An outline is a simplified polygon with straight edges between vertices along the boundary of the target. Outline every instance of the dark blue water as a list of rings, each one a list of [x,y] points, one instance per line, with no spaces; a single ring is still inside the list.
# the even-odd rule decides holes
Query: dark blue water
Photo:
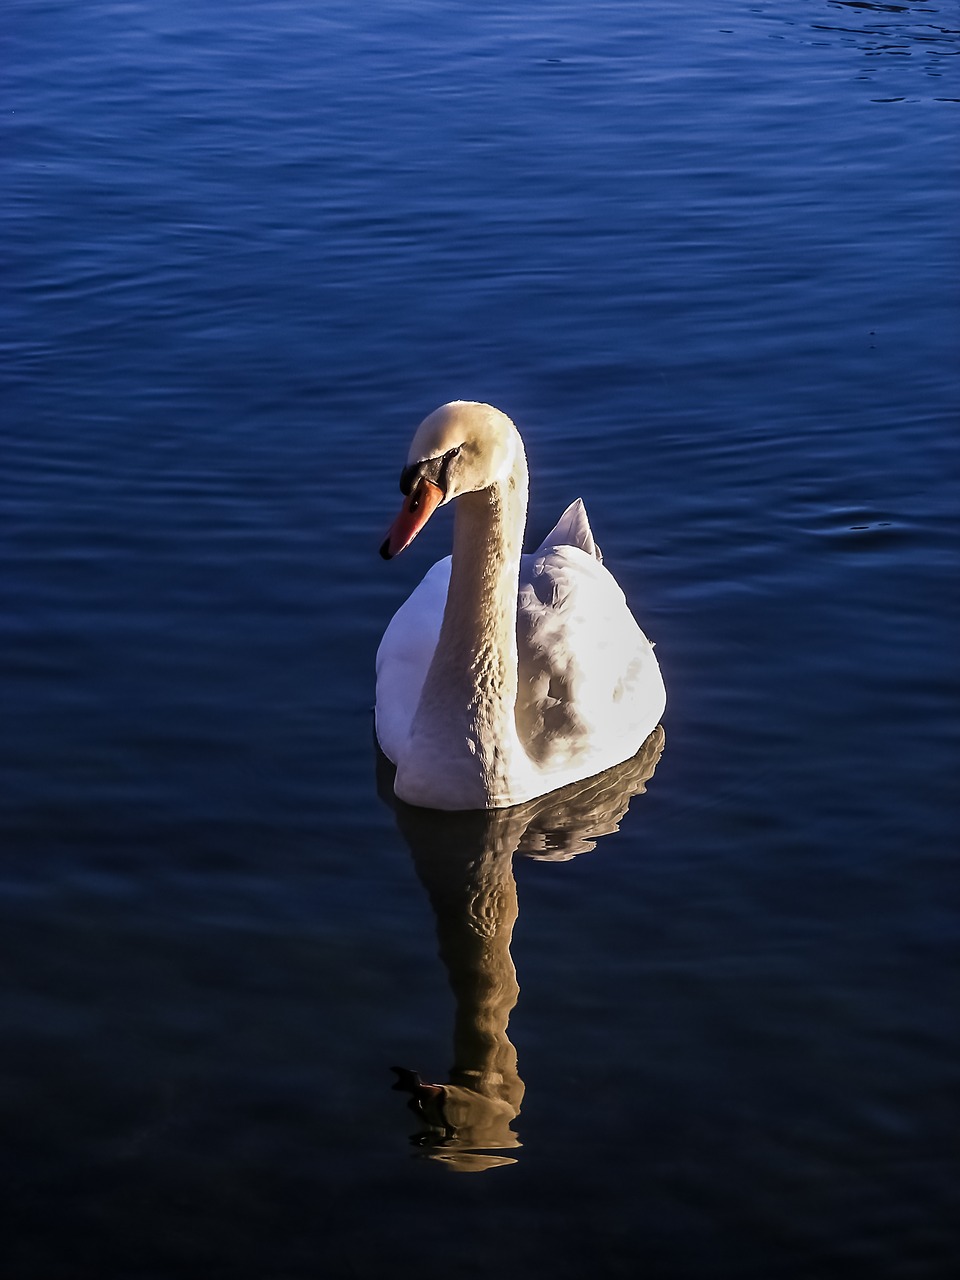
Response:
[[[432,1276],[943,1277],[956,1259],[958,1170],[957,573],[960,8],[951,0],[874,4],[819,0],[484,4],[11,0],[5,10],[0,639],[0,764],[4,1274],[18,1280]],[[372,727],[373,657],[386,620],[450,539],[441,517],[395,565],[376,559],[411,432],[425,412],[453,397],[490,400],[516,419],[529,448],[535,538],[577,494],[660,659],[669,694],[662,756],[632,780],[499,826],[398,816],[378,797]],[[497,1059],[503,1111],[429,1124],[390,1089],[393,1063],[445,1084]]]

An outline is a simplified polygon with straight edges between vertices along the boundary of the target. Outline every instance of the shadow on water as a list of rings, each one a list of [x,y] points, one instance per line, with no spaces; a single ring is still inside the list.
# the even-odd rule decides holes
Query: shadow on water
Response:
[[[393,795],[393,765],[378,751],[378,791],[392,809],[435,913],[439,950],[455,999],[452,1065],[447,1083],[427,1083],[414,1071],[398,1066],[395,1088],[410,1095],[409,1105],[421,1125],[412,1140],[423,1155],[459,1172],[478,1172],[515,1163],[515,1157],[495,1154],[522,1146],[512,1126],[519,1114],[525,1090],[507,1027],[520,991],[510,946],[520,906],[512,863],[515,854],[559,862],[592,849],[600,838],[616,832],[634,796],[643,792],[658,763],[664,744],[664,730],[657,726],[634,757],[608,771],[521,805],[504,810],[448,813],[407,806]]]

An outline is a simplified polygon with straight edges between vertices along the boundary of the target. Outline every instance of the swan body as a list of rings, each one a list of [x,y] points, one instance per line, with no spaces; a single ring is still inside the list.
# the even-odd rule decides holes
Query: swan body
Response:
[[[527,500],[527,466],[521,438],[510,418],[488,405],[456,401],[431,413],[416,432],[400,484],[407,499],[380,552],[388,559],[409,545],[435,508],[457,499],[453,554],[435,564],[389,623],[377,655],[376,733],[382,750],[397,767],[394,787],[398,798],[418,806],[450,810],[497,809],[520,804],[630,759],[658,723],[665,705],[665,689],[652,646],[635,621],[615,580],[603,564],[580,499],[571,505],[535,553],[521,555]]]

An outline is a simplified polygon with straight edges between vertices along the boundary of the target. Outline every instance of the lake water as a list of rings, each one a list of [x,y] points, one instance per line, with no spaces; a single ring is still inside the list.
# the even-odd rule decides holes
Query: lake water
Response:
[[[952,0],[875,4],[819,0],[494,3],[253,0],[10,0],[5,9],[2,373],[0,759],[4,1275],[12,1280],[360,1277],[942,1277],[958,1240],[958,643],[957,406],[960,7]],[[489,821],[398,813],[379,797],[372,723],[374,653],[387,620],[451,538],[444,512],[398,562],[377,559],[411,433],[424,413],[450,398],[488,399],[516,419],[531,458],[531,538],[581,494],[599,543],[657,651],[669,693],[663,732],[630,776],[552,807]],[[443,1084],[496,1068],[498,1098],[459,1094],[459,1119],[414,1116],[392,1084],[394,1064]]]

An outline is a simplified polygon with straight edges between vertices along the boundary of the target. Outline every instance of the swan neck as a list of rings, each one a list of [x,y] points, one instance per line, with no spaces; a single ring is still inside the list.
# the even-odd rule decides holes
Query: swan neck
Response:
[[[527,501],[527,466],[518,434],[508,468],[486,489],[460,494],[456,500],[451,572],[440,630],[395,780],[396,793],[408,802],[426,807],[464,810],[503,808],[529,796],[528,777],[532,764],[520,739],[516,719],[518,684],[517,616],[520,562]]]
[[[517,675],[516,615],[520,560],[527,502],[527,464],[518,439],[518,455],[509,474],[486,489],[459,497],[456,509],[451,577],[438,649],[450,645],[456,650],[458,659],[486,701],[508,707],[511,719],[516,699]]]
[[[484,490],[461,495],[457,499],[451,574],[439,638],[414,720],[409,750],[418,782],[407,790],[414,802],[443,807],[454,791],[459,808],[495,808],[514,803],[513,786],[518,771],[530,767],[516,728],[518,661],[516,625],[521,547],[526,515],[527,483],[526,461],[519,438],[510,472]],[[444,793],[435,792],[431,778],[445,776]]]

